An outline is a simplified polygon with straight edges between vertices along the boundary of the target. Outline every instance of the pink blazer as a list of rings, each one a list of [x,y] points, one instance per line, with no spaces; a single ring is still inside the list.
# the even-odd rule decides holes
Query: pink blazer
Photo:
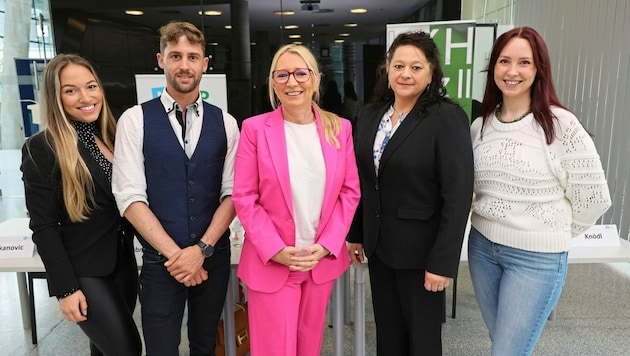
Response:
[[[237,275],[253,290],[270,293],[277,291],[285,284],[290,272],[288,267],[270,259],[286,246],[295,246],[295,230],[284,126],[281,107],[274,111],[249,118],[243,124],[236,157],[234,185],[232,198],[238,216],[245,229],[245,236]],[[352,139],[350,122],[342,118],[342,129],[338,137],[340,148],[328,144],[325,139],[318,111],[313,108],[326,168],[326,180],[323,206],[315,240],[332,252],[333,256],[323,258],[311,272],[314,283],[322,283],[336,279],[349,267],[349,261],[345,240],[360,197],[360,188]]]

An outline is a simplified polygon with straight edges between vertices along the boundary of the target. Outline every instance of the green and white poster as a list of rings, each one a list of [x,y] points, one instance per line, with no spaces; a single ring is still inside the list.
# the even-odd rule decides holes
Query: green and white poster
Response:
[[[444,82],[448,96],[462,106],[471,119],[472,109],[472,99],[481,101],[485,83],[485,75],[481,73],[486,63],[475,63],[475,39],[476,21],[449,21],[447,22],[435,22],[392,24],[387,24],[387,49],[398,34],[413,31],[421,31],[429,33],[437,45],[441,55],[441,63],[444,75]],[[489,43],[490,49],[494,40],[494,31],[493,29]],[[482,62],[485,58],[477,61]]]

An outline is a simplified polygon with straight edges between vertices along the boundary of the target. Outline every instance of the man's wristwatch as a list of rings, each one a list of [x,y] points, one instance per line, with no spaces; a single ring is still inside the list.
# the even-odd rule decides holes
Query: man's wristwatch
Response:
[[[207,244],[200,240],[196,245],[200,247],[205,258],[211,257],[213,255],[214,251],[214,247],[208,244]]]

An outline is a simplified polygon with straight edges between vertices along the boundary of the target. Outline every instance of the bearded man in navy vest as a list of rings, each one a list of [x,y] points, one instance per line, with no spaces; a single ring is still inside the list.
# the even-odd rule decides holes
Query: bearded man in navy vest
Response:
[[[157,55],[157,63],[165,72],[166,88],[160,97],[130,108],[120,117],[115,143],[112,185],[118,208],[137,230],[143,249],[140,296],[143,333],[147,355],[178,355],[183,315],[187,303],[188,309],[188,332],[190,355],[215,355],[216,330],[224,303],[230,272],[229,225],[236,214],[231,200],[235,154],[239,137],[238,125],[234,117],[201,99],[199,84],[208,64],[203,33],[192,24],[184,22],[172,22],[160,28],[160,51]]]

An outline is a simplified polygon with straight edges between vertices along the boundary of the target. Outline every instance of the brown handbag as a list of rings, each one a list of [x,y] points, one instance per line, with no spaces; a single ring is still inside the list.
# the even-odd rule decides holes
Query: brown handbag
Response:
[[[250,345],[248,319],[247,303],[235,303],[234,321],[235,323],[235,338],[234,342],[236,347],[236,356],[242,356],[250,350]],[[225,356],[225,344],[224,321],[222,317],[218,323],[217,334],[216,347],[215,351],[217,356]]]

